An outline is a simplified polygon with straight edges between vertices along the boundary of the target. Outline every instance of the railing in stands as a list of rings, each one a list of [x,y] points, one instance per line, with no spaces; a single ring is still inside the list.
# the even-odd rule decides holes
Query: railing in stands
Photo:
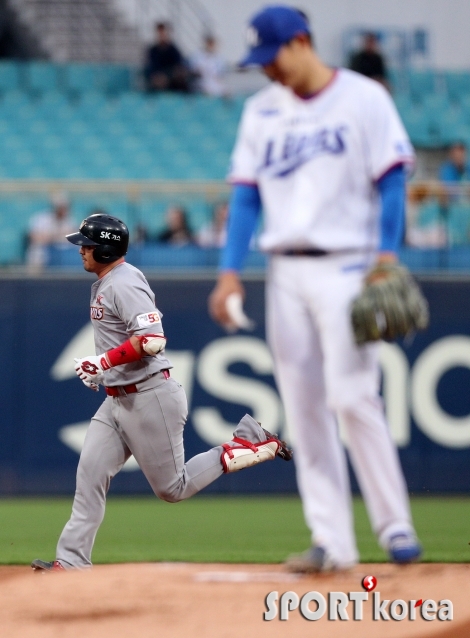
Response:
[[[222,181],[98,180],[0,180],[0,261],[2,265],[20,264],[24,262],[24,240],[32,215],[48,207],[52,194],[58,191],[65,191],[70,199],[71,215],[76,223],[95,210],[100,209],[122,218],[129,225],[134,239],[144,228],[152,244],[164,225],[166,213],[170,206],[179,205],[186,209],[194,233],[210,223],[216,205],[229,199],[230,187]],[[451,270],[470,273],[470,182],[447,184],[435,181],[412,182],[408,188],[406,236],[400,256],[414,271]],[[217,260],[215,254],[203,256],[195,250],[176,253],[171,263],[169,251],[165,261],[171,267],[192,269],[191,258],[197,257],[194,267],[216,268]],[[151,257],[152,251],[141,238],[140,246],[146,250],[146,260],[155,265],[161,262]],[[252,266],[262,266],[263,260],[255,259]]]

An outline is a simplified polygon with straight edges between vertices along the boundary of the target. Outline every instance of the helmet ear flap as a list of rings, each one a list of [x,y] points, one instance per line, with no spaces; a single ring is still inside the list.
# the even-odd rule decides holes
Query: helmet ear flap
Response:
[[[112,263],[122,257],[122,255],[118,249],[112,246],[108,245],[100,245],[95,248],[93,252],[93,257],[96,262],[103,264]]]

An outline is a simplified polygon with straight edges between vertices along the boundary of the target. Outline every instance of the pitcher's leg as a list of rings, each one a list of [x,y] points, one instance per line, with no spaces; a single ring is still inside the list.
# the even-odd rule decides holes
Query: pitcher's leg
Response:
[[[382,546],[386,548],[390,537],[399,532],[414,533],[409,504],[407,490],[396,449],[391,439],[385,419],[381,399],[377,398],[359,400],[356,406],[342,412],[342,419],[348,431],[350,457],[367,507],[373,530],[377,535]]]
[[[106,496],[112,478],[122,467],[125,462],[130,456],[130,452],[115,429],[93,418],[88,429],[78,466],[76,488],[71,517],[64,529],[58,542],[56,555],[58,561],[66,567],[86,567],[91,565],[91,554],[96,534],[104,516]]]
[[[338,566],[348,566],[356,562],[358,556],[354,535],[350,490],[345,454],[339,438],[335,417],[326,404],[323,371],[323,355],[313,320],[307,307],[292,291],[292,285],[278,286],[273,282],[268,288],[267,303],[267,317],[268,337],[275,364],[276,378],[285,409],[290,429],[293,434],[298,487],[301,495],[305,518],[315,543],[324,547]]]
[[[413,533],[407,490],[395,447],[389,433],[379,393],[378,344],[369,344],[359,347],[355,345],[349,313],[350,303],[362,286],[361,272],[351,271],[343,272],[338,268],[335,275],[337,289],[343,293],[333,298],[325,289],[321,313],[321,319],[323,324],[322,343],[327,363],[325,370],[328,405],[337,412],[346,427],[351,460],[367,507],[373,529],[378,534],[380,543],[385,547],[394,533]]]

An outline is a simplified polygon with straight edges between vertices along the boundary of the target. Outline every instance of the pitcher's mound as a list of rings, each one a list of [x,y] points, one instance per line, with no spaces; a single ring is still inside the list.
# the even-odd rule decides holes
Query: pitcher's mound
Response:
[[[327,638],[377,636],[381,638],[418,638],[430,636],[437,638],[468,638],[470,634],[470,607],[468,600],[470,565],[440,564],[424,564],[401,567],[385,564],[361,565],[346,573],[300,577],[286,573],[281,565],[243,565],[156,563],[96,566],[92,570],[39,574],[26,567],[0,567],[0,619],[1,635],[10,638],[121,638],[138,637],[179,638],[197,637],[204,638],[261,638],[265,637]],[[361,592],[361,580],[367,575],[375,575],[381,600],[451,600],[453,604],[453,621],[424,621],[417,607],[416,620],[372,620],[372,600],[363,603],[363,621],[353,621],[353,602],[346,609],[350,620],[327,620],[328,614],[316,621],[307,620],[296,610],[290,611],[288,620],[264,621],[265,599],[269,592],[295,591],[299,597],[309,591],[317,591],[327,598],[329,592]],[[316,609],[315,603],[311,603],[312,612]]]

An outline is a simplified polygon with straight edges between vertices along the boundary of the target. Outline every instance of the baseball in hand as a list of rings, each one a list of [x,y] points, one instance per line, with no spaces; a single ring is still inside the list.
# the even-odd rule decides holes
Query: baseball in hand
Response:
[[[251,332],[255,327],[256,323],[246,315],[243,309],[243,302],[242,295],[238,293],[231,293],[226,300],[226,309],[231,321],[230,325],[226,325],[226,329],[232,333],[238,329],[243,329]]]

